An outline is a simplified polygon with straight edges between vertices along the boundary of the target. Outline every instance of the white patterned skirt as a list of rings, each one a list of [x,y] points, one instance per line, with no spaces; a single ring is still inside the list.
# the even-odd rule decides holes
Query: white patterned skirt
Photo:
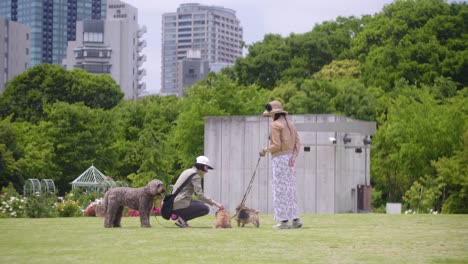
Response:
[[[292,154],[286,154],[284,155],[280,155],[272,158],[272,173],[273,177],[272,184],[273,204],[275,217],[275,221],[282,221],[299,218],[299,212],[297,202],[297,197],[296,174],[295,167],[289,167],[288,164]]]

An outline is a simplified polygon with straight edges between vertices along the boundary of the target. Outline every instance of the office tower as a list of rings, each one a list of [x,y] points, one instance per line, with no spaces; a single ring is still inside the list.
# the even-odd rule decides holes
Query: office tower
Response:
[[[17,75],[28,69],[30,61],[30,57],[29,55],[31,43],[30,39],[31,33],[31,27],[13,21],[0,18],[0,89],[0,93],[2,93],[5,87],[7,81],[11,80]]]
[[[100,19],[106,17],[106,0],[0,0],[0,17],[6,18],[27,25],[31,27],[31,48],[30,52],[31,58],[31,67],[41,63],[46,63],[61,64],[66,52],[67,42],[75,40],[75,35],[76,21],[87,19]]]
[[[185,88],[189,87],[195,84],[196,82],[205,78],[209,71],[209,61],[201,59],[201,55],[199,50],[189,50],[187,53],[187,57],[177,62],[177,69],[178,75],[177,82],[178,96],[184,96],[185,92]]]
[[[197,4],[181,4],[176,12],[163,14],[162,19],[162,36],[161,89],[160,93],[163,95],[178,94],[178,75],[182,74],[177,71],[177,62],[187,58],[187,52],[190,50],[199,50],[201,55],[201,60],[205,60],[210,63],[234,63],[237,58],[242,56],[242,49],[243,31],[239,21],[235,15],[235,11],[227,8],[216,6],[209,6]]]
[[[91,73],[100,74],[109,74],[121,88],[125,95],[125,99],[131,99],[136,100],[141,93],[145,88],[145,84],[140,82],[142,78],[147,72],[141,67],[147,56],[139,54],[146,45],[145,41],[141,39],[143,35],[146,31],[146,27],[139,28],[138,21],[138,10],[134,7],[118,0],[108,0],[107,20],[86,20],[77,22],[76,31],[77,33],[76,40],[68,42],[66,57],[63,61],[63,65],[68,69],[81,68]]]

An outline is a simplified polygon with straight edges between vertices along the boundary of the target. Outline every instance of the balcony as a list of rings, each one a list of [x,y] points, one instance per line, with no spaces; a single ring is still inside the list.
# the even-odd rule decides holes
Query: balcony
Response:
[[[146,60],[146,55],[143,55],[138,57],[138,61],[137,64],[138,62],[138,67],[142,67],[141,66]]]
[[[144,69],[140,70],[138,70],[138,77],[137,75],[138,81],[141,81],[144,76],[146,76],[146,70]]]
[[[145,25],[144,25],[139,29],[137,34],[138,38],[141,38],[147,31],[147,29]]]
[[[147,44],[146,40],[144,40],[139,42],[138,41],[138,45],[137,49],[139,53],[140,52],[147,46]]]

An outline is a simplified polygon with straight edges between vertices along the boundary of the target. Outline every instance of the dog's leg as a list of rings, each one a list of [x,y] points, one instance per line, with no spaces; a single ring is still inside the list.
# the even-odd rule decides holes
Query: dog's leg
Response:
[[[121,206],[117,209],[117,211],[115,215],[114,223],[114,227],[121,227],[121,220],[123,213],[124,208],[125,207]]]
[[[107,210],[106,215],[105,227],[114,227],[117,210],[117,205],[110,203]]]
[[[141,227],[145,227],[150,228],[151,226],[149,218],[150,212],[151,211],[146,208],[142,208],[142,210],[140,212],[140,217]]]
[[[105,217],[104,222],[104,226],[105,228],[109,228],[112,227],[110,219],[110,215],[108,203],[108,199],[109,191],[105,194],[102,205],[103,207],[104,212],[103,212]]]

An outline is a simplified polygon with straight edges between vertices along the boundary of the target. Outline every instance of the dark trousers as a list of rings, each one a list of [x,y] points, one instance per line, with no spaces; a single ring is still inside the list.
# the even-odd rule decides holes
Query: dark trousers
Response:
[[[203,216],[208,214],[210,210],[208,206],[204,203],[200,201],[196,200],[192,200],[190,204],[187,208],[178,209],[173,211],[173,213],[179,216],[186,221],[188,221],[195,218]]]

